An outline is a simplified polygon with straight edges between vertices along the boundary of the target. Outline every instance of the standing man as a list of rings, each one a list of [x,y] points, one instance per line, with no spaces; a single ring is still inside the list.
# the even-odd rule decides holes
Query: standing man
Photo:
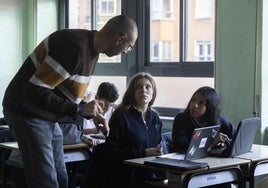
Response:
[[[103,123],[104,119],[102,115],[103,111],[103,103],[98,100],[93,100],[92,102],[79,105],[89,84],[100,54],[103,53],[110,57],[123,53],[126,53],[132,49],[138,36],[138,30],[135,21],[124,15],[120,15],[112,18],[98,31],[92,31],[80,29],[67,29],[56,31],[43,40],[27,58],[15,76],[7,87],[3,101],[3,111],[5,119],[14,133],[22,154],[27,184],[28,188],[68,188],[68,178],[64,161],[62,132],[57,122],[60,117],[67,116],[82,116],[88,118],[93,117],[95,122],[99,124]]]

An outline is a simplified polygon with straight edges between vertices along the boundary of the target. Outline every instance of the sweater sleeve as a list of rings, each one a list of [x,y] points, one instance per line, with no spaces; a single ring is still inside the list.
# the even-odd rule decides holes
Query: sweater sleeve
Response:
[[[232,140],[235,134],[236,130],[235,126],[226,118],[223,115],[220,120],[221,124],[220,131],[221,132],[225,134],[229,137],[230,140]]]

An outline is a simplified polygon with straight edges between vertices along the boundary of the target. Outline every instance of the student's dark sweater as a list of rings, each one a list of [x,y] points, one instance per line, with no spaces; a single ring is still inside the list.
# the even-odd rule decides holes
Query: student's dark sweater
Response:
[[[124,165],[124,160],[128,159],[144,157],[146,156],[145,151],[146,148],[154,148],[160,143],[161,139],[161,135],[162,123],[157,113],[151,110],[148,110],[146,121],[146,124],[143,120],[141,112],[138,112],[135,108],[131,107],[128,111],[124,112],[114,112],[111,118],[109,123],[110,131],[109,135],[106,140],[106,144],[109,149],[109,153],[107,156],[109,164],[112,170],[111,171],[116,177],[115,181],[118,181],[118,178],[124,181],[129,181],[133,173],[133,169],[128,167]],[[136,179],[152,179],[152,171],[141,169],[136,169]]]
[[[95,51],[93,47],[93,38],[96,31],[92,31],[77,29],[64,29],[53,33],[41,42],[25,61],[15,76],[7,87],[3,101],[3,110],[7,112],[19,114],[25,117],[33,117],[42,118],[51,121],[56,121],[61,117],[69,115],[70,116],[74,116],[77,111],[77,105],[81,101],[88,86],[99,56]]]

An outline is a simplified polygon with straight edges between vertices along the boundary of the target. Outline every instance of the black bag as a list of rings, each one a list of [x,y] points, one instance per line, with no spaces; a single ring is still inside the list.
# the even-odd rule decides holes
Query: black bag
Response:
[[[80,116],[76,117],[77,118],[66,116],[58,121],[58,122],[63,134],[63,145],[67,145],[80,143],[83,142],[83,126],[84,118]]]

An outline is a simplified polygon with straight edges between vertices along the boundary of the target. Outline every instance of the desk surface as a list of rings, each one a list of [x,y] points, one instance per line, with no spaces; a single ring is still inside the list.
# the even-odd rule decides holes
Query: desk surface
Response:
[[[17,142],[3,142],[5,143],[0,143],[0,147],[2,148],[14,150],[19,150]],[[87,148],[89,147],[88,144],[84,143],[81,143],[77,144],[69,145],[65,145],[62,147],[66,150],[75,149]]]
[[[9,126],[7,125],[0,125],[0,131],[1,129],[4,130],[8,130],[9,128]]]
[[[64,161],[67,162],[73,162],[85,160],[89,159],[90,153],[89,155],[89,151],[85,150],[89,146],[85,143],[78,143],[80,144],[68,145],[64,145]],[[17,142],[3,142],[5,143],[0,143],[0,148],[10,149],[11,150],[15,151],[19,151],[19,148]],[[20,163],[22,163],[21,160],[20,158]],[[17,157],[16,160],[17,161],[18,161]],[[14,162],[14,157],[13,160]],[[17,156],[19,156],[18,154]],[[22,166],[21,164],[20,166]]]
[[[261,145],[253,144],[251,151],[241,155],[236,156],[236,158],[247,159],[249,159],[254,162],[260,162],[258,161],[268,160],[268,146],[266,145]]]

